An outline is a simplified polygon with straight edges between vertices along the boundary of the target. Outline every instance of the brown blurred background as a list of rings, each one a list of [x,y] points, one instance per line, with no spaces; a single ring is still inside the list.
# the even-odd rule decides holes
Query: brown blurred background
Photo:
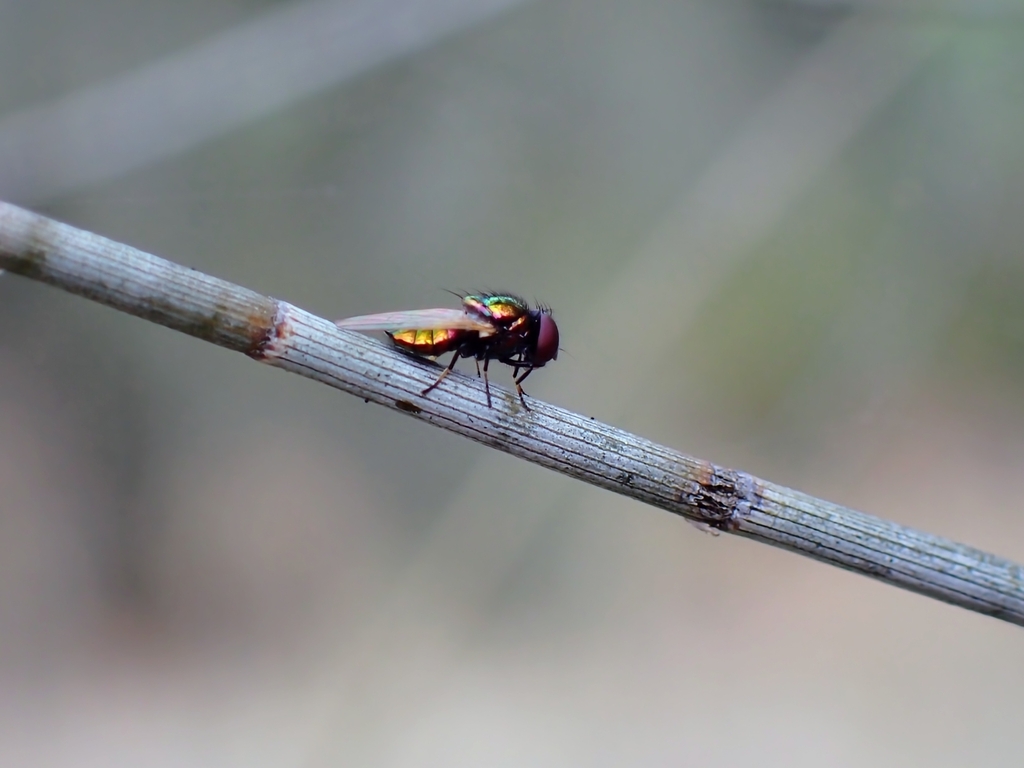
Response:
[[[535,0],[38,1],[0,3],[0,197],[333,317],[451,303],[445,289],[508,289],[553,305],[568,355],[530,379],[530,393],[711,460],[1024,561],[1024,8],[1016,1]],[[703,535],[674,517],[563,478],[299,378],[16,277],[0,278],[0,745],[0,765],[233,766],[904,766],[1021,765],[1024,634],[1016,628],[749,542]]]

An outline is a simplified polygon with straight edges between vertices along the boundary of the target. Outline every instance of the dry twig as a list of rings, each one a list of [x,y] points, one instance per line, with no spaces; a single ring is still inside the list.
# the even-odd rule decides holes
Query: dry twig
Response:
[[[529,412],[523,409],[514,393],[494,388],[494,408],[487,407],[482,383],[468,376],[452,376],[426,399],[419,394],[436,377],[436,368],[296,307],[0,201],[0,267],[205,340],[397,410],[527,460],[674,513],[709,529],[737,534],[780,547],[956,605],[1024,626],[1024,568],[1005,559],[803,494],[735,470],[722,468],[549,404],[533,401]]]

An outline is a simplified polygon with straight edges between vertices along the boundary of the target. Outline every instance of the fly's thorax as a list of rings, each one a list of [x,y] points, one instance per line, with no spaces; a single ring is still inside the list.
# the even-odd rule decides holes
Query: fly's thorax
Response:
[[[469,294],[462,299],[465,313],[482,318],[494,325],[494,333],[482,336],[472,343],[472,353],[481,359],[485,357],[499,360],[513,364],[520,361],[528,363],[532,367],[541,367],[547,362],[557,357],[558,343],[558,329],[547,307],[532,308],[521,298],[506,294]]]
[[[528,315],[530,311],[529,307],[522,299],[509,295],[486,294],[484,295],[468,295],[463,298],[463,304],[466,311],[483,317],[502,327],[506,328]]]

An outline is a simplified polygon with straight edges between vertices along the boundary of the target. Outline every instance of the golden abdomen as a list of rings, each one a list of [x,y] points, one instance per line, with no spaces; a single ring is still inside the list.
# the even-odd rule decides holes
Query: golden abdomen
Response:
[[[408,329],[387,333],[396,346],[426,357],[436,357],[456,349],[471,335],[475,335],[475,332],[458,329]]]

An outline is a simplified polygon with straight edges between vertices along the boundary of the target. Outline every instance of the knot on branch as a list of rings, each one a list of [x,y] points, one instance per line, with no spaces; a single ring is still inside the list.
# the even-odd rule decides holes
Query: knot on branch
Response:
[[[738,520],[748,515],[752,507],[757,505],[760,494],[759,483],[753,476],[739,471],[722,468],[707,462],[700,462],[697,480],[685,482],[678,499],[687,509],[687,516],[692,518],[694,522],[715,530],[726,531],[732,530]]]

